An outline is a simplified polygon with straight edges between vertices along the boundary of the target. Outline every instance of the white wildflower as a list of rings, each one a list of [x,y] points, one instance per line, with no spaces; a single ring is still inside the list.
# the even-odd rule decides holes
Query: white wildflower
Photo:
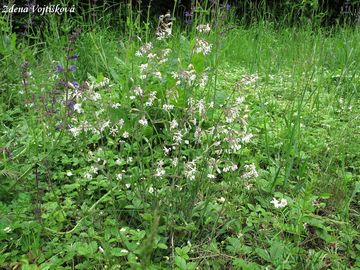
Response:
[[[81,131],[82,130],[78,127],[73,127],[69,129],[73,136],[75,137],[79,135]]]
[[[148,66],[148,65],[146,62],[145,64],[141,64],[140,67],[140,72],[143,73],[147,70]]]
[[[192,162],[187,162],[185,165],[185,169],[184,173],[186,178],[190,180],[195,180],[195,176],[197,171],[197,167],[196,166],[195,161],[190,161]]]
[[[149,107],[152,106],[152,105],[156,98],[156,92],[154,91],[150,93],[148,101],[145,103],[145,106]]]
[[[103,122],[100,128],[100,131],[103,132],[106,128],[110,126],[110,120]]]
[[[162,75],[160,71],[156,71],[158,72],[154,72],[154,76],[158,78],[160,81],[162,79]]]
[[[171,49],[169,48],[167,48],[163,50],[163,55],[164,57],[168,55],[171,51]]]
[[[247,179],[254,178],[258,177],[258,171],[257,173],[256,168],[254,164],[249,164],[251,165],[245,165],[244,167],[246,171],[241,177],[244,179]]]
[[[93,92],[92,96],[90,96],[90,100],[95,101],[99,100],[100,98],[101,100],[101,96],[100,93],[96,92]]]
[[[170,153],[171,149],[166,147],[165,145],[163,148],[163,150],[165,155],[168,155]]]
[[[74,108],[74,112],[75,111],[78,113],[82,113],[83,111],[82,106],[81,108],[81,103],[76,103],[73,108]]]
[[[126,139],[127,138],[129,138],[129,133],[126,131],[125,131],[122,136],[122,137]]]
[[[168,60],[168,58],[164,58],[160,60],[159,63],[160,64],[166,63]]]
[[[149,53],[148,56],[149,59],[152,59],[156,57],[156,54],[152,53]]]
[[[178,127],[178,122],[174,119],[173,119],[170,124],[170,129],[174,129]]]
[[[106,110],[103,109],[101,109],[95,112],[96,117],[98,117]]]
[[[174,109],[174,105],[166,104],[164,104],[163,107],[164,110],[169,112],[170,111]]]
[[[164,174],[165,176],[165,170],[163,168],[164,163],[163,160],[159,160],[157,164],[156,172],[155,175],[156,177],[160,177],[161,178]]]
[[[282,198],[280,201],[278,200],[274,197],[271,202],[274,206],[276,208],[282,208],[286,206],[287,206],[288,203],[286,199]]]
[[[144,115],[139,121],[139,125],[140,124],[143,126],[147,126],[148,124],[148,122],[146,118],[145,117]]]
[[[91,174],[98,174],[99,168],[96,166],[92,165],[89,171]]]
[[[118,128],[115,126],[110,129],[110,133],[113,137],[114,136],[118,133]]]
[[[250,133],[248,134],[247,134],[240,140],[244,143],[246,143],[250,142],[250,141],[253,137],[254,135]]]
[[[237,105],[241,105],[245,100],[246,99],[242,96],[238,97],[237,96],[236,101]]]
[[[209,54],[211,51],[212,45],[210,44],[206,41],[202,39],[198,38],[197,37],[194,51],[196,53],[201,53],[205,55]]]
[[[118,122],[119,127],[122,128],[124,125],[125,121],[121,118]]]
[[[172,166],[176,167],[178,164],[178,158],[174,158],[171,163],[172,165]]]
[[[143,94],[143,91],[140,86],[136,86],[138,87],[135,87],[134,91],[135,95],[140,96],[144,95]]]
[[[200,80],[199,85],[201,88],[204,88],[206,85],[208,81],[208,77],[207,74],[203,74]]]
[[[206,33],[210,32],[211,29],[209,24],[204,24],[206,25],[198,25],[196,28],[198,32],[202,33]]]
[[[173,136],[173,140],[175,143],[176,144],[181,144],[181,143],[183,139],[183,135],[179,130],[177,133],[176,131],[174,135]]]
[[[146,43],[141,47],[140,48],[135,54],[135,55],[140,57],[141,56],[145,55],[146,54],[153,48],[152,43],[148,42],[150,43]]]
[[[171,72],[172,78],[174,79],[178,79],[179,78],[179,74],[176,72]]]

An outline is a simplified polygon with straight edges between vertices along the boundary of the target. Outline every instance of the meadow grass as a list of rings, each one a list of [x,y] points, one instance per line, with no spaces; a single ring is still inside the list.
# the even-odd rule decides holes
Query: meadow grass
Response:
[[[175,23],[172,36],[164,40],[156,40],[154,31],[141,25],[136,17],[131,19],[127,33],[101,26],[83,25],[82,33],[69,38],[64,31],[71,35],[72,23],[61,28],[58,21],[50,18],[46,29],[21,40],[4,27],[1,33],[1,124],[0,143],[1,147],[0,266],[5,269],[355,269],[360,268],[359,213],[360,186],[359,85],[360,34],[358,29],[339,27],[328,29],[311,26],[289,27],[264,21],[245,26],[219,26],[208,33],[200,33],[193,27],[186,32]],[[210,54],[196,40],[200,37],[212,45]]]

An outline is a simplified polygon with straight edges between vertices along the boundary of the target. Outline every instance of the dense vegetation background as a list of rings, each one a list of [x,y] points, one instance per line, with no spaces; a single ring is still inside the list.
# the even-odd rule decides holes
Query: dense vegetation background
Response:
[[[59,14],[0,13],[0,269],[12,270],[57,269],[310,269],[360,269],[360,74],[360,32],[358,26],[358,1],[149,1],[90,1],[65,2],[64,6],[76,5],[76,12]],[[15,1],[18,6],[29,4],[24,1]],[[36,1],[40,6],[51,3]]]

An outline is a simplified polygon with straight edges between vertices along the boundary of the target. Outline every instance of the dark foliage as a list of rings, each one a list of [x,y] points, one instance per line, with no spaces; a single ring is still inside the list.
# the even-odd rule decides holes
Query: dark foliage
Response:
[[[282,21],[285,19],[291,23],[301,23],[301,19],[316,19],[324,26],[330,26],[340,21],[354,22],[360,20],[360,0],[311,0],[307,1],[295,0],[269,0],[265,1],[261,0],[209,0],[199,2],[217,3],[230,6],[235,12],[238,19],[247,22],[253,21],[260,17],[276,21]],[[83,1],[79,0],[77,1],[68,1],[68,6],[76,5],[76,14],[85,15],[84,12],[92,12],[101,10],[106,7],[108,11],[115,11],[120,8],[124,8],[126,3],[132,3],[134,8],[142,10],[143,19],[146,19],[147,10],[150,4],[151,17],[156,17],[174,9],[174,0],[123,0],[119,1],[111,0],[97,0]],[[23,14],[13,14],[15,29],[18,32],[23,32],[30,26],[39,25],[43,20],[39,14],[33,14],[31,20]],[[185,21],[184,13],[193,11],[195,0],[178,0],[175,13],[180,21]],[[29,4],[37,5],[41,6],[60,3],[60,1],[36,0],[31,1],[25,0],[15,1],[16,6],[25,6]],[[2,6],[9,5],[10,0],[1,0]]]

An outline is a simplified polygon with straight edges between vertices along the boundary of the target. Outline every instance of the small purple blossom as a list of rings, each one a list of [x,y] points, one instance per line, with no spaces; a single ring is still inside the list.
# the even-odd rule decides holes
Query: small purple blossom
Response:
[[[79,83],[75,81],[74,81],[70,83],[72,83],[72,84],[75,88],[76,89],[80,88],[79,87]]]
[[[74,107],[76,103],[74,100],[70,100],[69,102],[68,100],[68,105],[69,109],[74,110]]]
[[[77,59],[79,56],[79,54],[75,53],[69,56],[66,56],[66,58],[70,60],[73,59]]]
[[[71,72],[75,72],[76,70],[76,66],[75,65],[71,65],[69,69]]]
[[[224,4],[222,4],[221,3],[220,8],[225,9],[228,11],[231,9],[231,5],[228,3]]]
[[[192,22],[192,13],[188,12],[190,11],[185,11],[184,14],[185,18],[184,22],[187,24],[191,24]]]
[[[56,68],[55,72],[58,73],[65,71],[64,70],[64,68],[60,65],[56,65],[56,67],[54,68]]]

